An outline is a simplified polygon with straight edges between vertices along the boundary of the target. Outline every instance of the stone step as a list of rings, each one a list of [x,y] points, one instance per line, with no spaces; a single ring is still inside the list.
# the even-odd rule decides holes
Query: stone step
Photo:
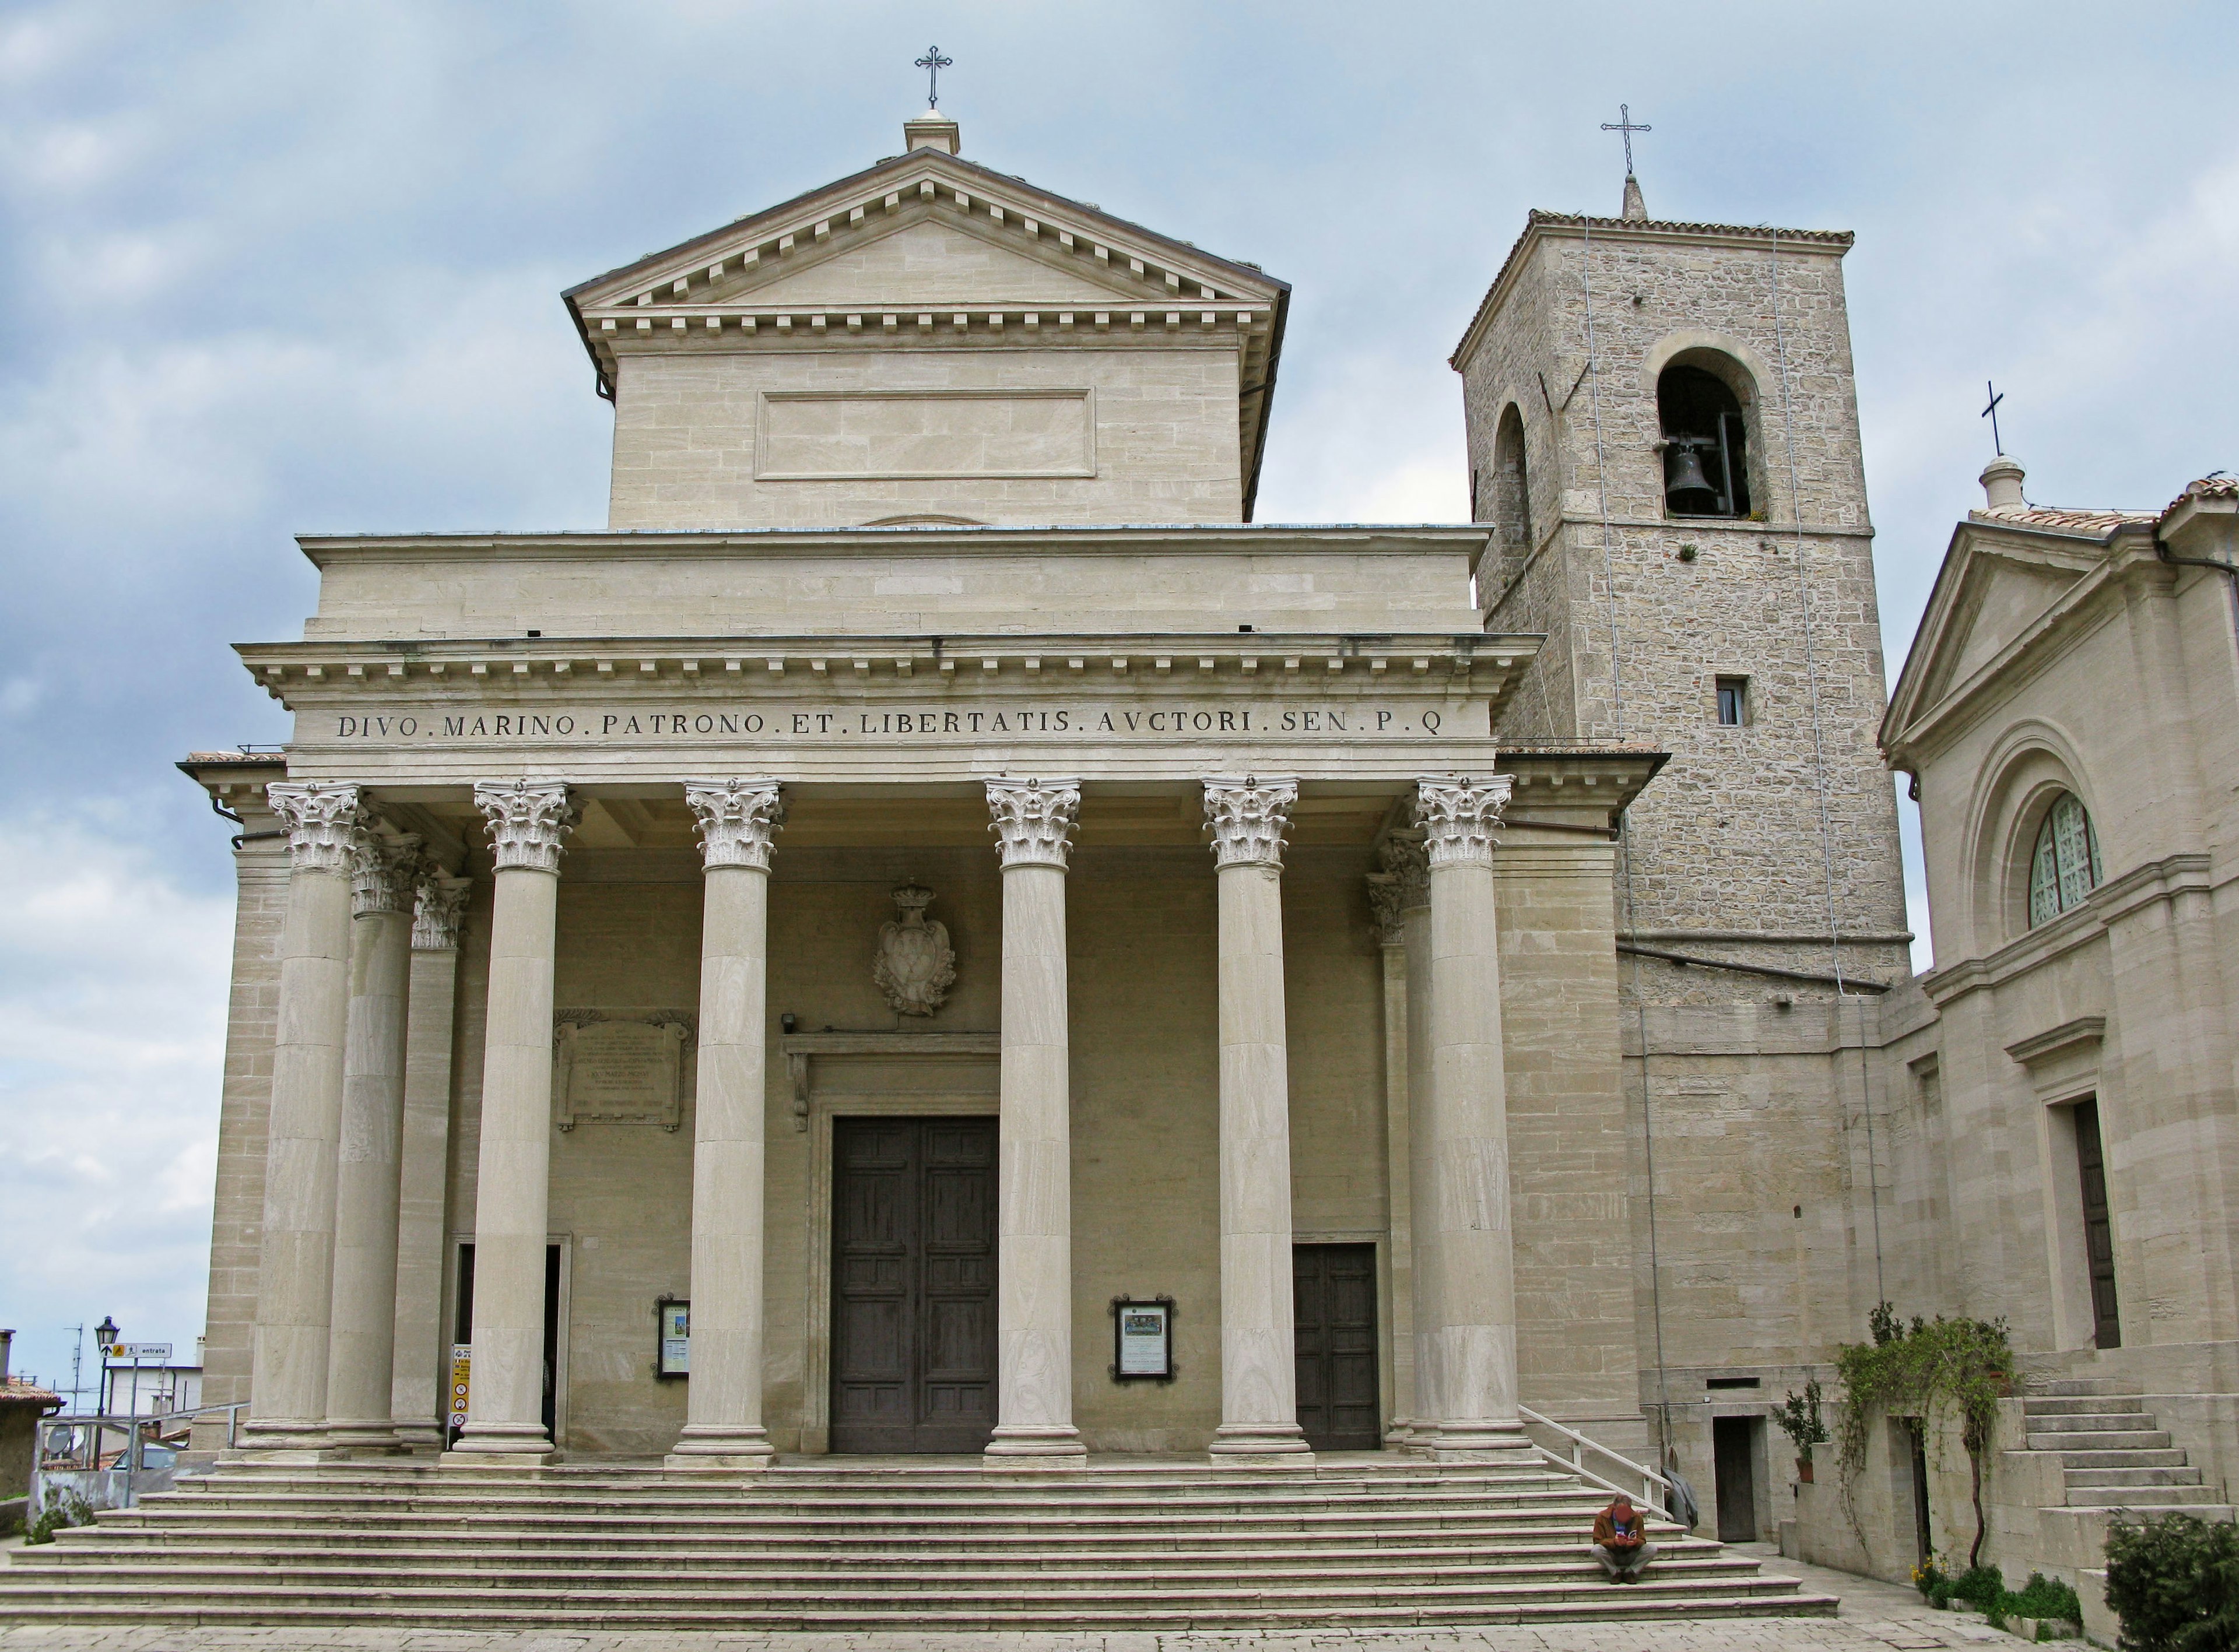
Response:
[[[2069,1470],[2130,1468],[2180,1468],[2187,1465],[2188,1458],[2183,1450],[2173,1448],[2145,1450],[2069,1450],[2056,1453]]]
[[[2026,1436],[2029,1450],[2065,1451],[2169,1450],[2174,1445],[2170,1436],[2164,1430],[2131,1429],[2124,1430],[2063,1430],[2058,1431],[2030,1432]]]
[[[679,1484],[656,1473],[500,1474],[354,1466],[284,1476],[231,1471],[103,1518],[0,1573],[0,1621],[528,1628],[995,1630],[1372,1628],[1829,1613],[1834,1602],[1760,1572],[1755,1560],[1651,1522],[1664,1552],[1640,1585],[1611,1587],[1585,1553],[1585,1532],[1605,1494],[1555,1474],[1193,1474],[1159,1483],[1066,1473],[1057,1484],[954,1473],[819,1472],[814,1484],[770,1475]]]
[[[2105,1412],[2102,1411],[2063,1413],[2041,1418],[2029,1417],[2030,1430],[2068,1433],[2094,1431],[2123,1432],[2154,1431],[2158,1426],[2155,1418],[2142,1410],[2132,1412]]]
[[[2070,1395],[2067,1396],[2025,1396],[2023,1404],[2025,1416],[2130,1414],[2144,1414],[2143,1397],[2118,1397],[2098,1395]]]
[[[2050,1397],[2103,1396],[2112,1391],[2114,1386],[2109,1378],[2061,1378],[2048,1381],[2044,1385],[2044,1392]]]
[[[1636,1586],[1615,1587],[1598,1577],[1539,1586],[1467,1582],[1370,1596],[1342,1582],[1318,1589],[1128,1589],[1127,1597],[1059,1601],[1019,1591],[897,1589],[879,1594],[831,1591],[797,1602],[646,1589],[499,1589],[478,1586],[401,1595],[389,1591],[255,1587],[194,1602],[196,1623],[279,1623],[442,1628],[559,1628],[597,1622],[600,1628],[812,1629],[1167,1629],[1425,1623],[1485,1623],[1749,1614],[1752,1616],[1832,1616],[1835,1598],[1805,1595],[1784,1577],[1699,1584],[1679,1577],[1658,1582],[1653,1567]],[[179,1596],[162,1586],[70,1584],[30,1590],[0,1580],[0,1610],[15,1621],[146,1621],[179,1615]]]
[[[345,1588],[373,1592],[468,1588],[568,1592],[598,1576],[610,1587],[648,1569],[677,1574],[646,1578],[640,1586],[680,1592],[722,1588],[774,1593],[816,1592],[1070,1590],[1142,1585],[1106,1563],[961,1565],[928,1569],[907,1554],[840,1560],[836,1583],[832,1566],[743,1565],[739,1556],[625,1556],[595,1554],[498,1557],[438,1554],[344,1564],[289,1555],[256,1561],[249,1554],[189,1561],[99,1557],[103,1585],[137,1582],[188,1589],[256,1588]],[[1383,1553],[1371,1558],[1331,1554],[1317,1563],[1290,1556],[1238,1556],[1216,1564],[1201,1556],[1144,1556],[1143,1563],[1160,1567],[1154,1589],[1321,1587],[1338,1583],[1358,1591],[1450,1584],[1592,1581],[1602,1576],[1581,1543],[1528,1556],[1442,1554],[1431,1562],[1393,1563]],[[1667,1582],[1726,1578],[1753,1587],[1759,1582],[1756,1561],[1709,1545],[1658,1554],[1653,1574]],[[68,1576],[77,1569],[54,1563],[47,1570]]]
[[[2065,1470],[2065,1483],[2071,1491],[2082,1487],[2105,1486],[2134,1487],[2171,1486],[2197,1486],[2204,1483],[2201,1470],[2188,1466],[2169,1466],[2090,1467],[2068,1466]]]
[[[2221,1503],[2221,1490],[2203,1486],[2094,1487],[2079,1488],[2070,1485],[2066,1495],[2066,1507],[2125,1509],[2189,1508]]]

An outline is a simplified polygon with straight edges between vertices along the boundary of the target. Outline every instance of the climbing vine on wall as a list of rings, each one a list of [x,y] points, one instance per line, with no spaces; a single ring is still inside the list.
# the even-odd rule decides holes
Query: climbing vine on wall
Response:
[[[1846,1392],[1836,1441],[1846,1505],[1857,1475],[1865,1465],[1870,1425],[1875,1416],[1918,1416],[1926,1424],[1945,1417],[1956,1419],[1969,1458],[1976,1529],[1968,1563],[1978,1564],[1985,1534],[1982,1479],[1996,1422],[1996,1403],[2012,1390],[2013,1357],[2004,1323],[1965,1318],[1899,1321],[1889,1304],[1882,1303],[1870,1315],[1871,1342],[1839,1347],[1837,1364]]]

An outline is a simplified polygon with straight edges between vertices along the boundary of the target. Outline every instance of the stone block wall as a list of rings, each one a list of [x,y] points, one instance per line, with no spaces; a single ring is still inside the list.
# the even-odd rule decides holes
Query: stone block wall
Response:
[[[615,530],[847,527],[933,514],[993,524],[1228,523],[1243,520],[1237,342],[1228,342],[1163,348],[1041,347],[627,355],[620,358],[609,524]],[[788,441],[771,449],[767,392],[832,398],[818,422],[846,425],[840,437],[811,445],[819,479],[803,481]],[[987,398],[975,421],[991,427],[987,445],[939,437],[955,422],[894,395],[961,391]],[[1058,404],[1039,392],[1088,393],[1086,409]],[[1033,425],[1036,433],[1000,441],[1006,422]]]
[[[236,851],[237,899],[222,1093],[205,1342],[203,1403],[214,1406],[249,1400],[256,1307],[260,1276],[267,1141],[277,1012],[280,941],[286,912],[288,864],[284,839],[246,839]],[[277,819],[256,802],[235,800],[247,833],[276,831]],[[216,1450],[225,1443],[224,1420],[220,1416],[197,1424],[195,1449]]]

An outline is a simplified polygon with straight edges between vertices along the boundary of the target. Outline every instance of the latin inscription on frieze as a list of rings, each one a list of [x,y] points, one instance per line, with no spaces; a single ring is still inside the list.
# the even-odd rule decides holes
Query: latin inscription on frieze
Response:
[[[325,722],[336,740],[389,746],[526,741],[601,746],[655,745],[683,738],[730,738],[808,745],[1020,737],[1102,744],[1207,737],[1239,741],[1318,740],[1351,744],[1489,733],[1488,701],[1473,699],[1290,703],[1075,704],[952,710],[932,706],[879,710],[843,707],[756,710],[736,708],[617,711],[568,710],[342,713],[306,713]]]

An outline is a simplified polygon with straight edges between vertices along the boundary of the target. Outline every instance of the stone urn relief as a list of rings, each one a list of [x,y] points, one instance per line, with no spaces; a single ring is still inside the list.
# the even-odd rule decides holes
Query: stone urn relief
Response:
[[[927,919],[925,912],[936,898],[932,890],[913,884],[893,891],[899,917],[884,924],[880,929],[874,969],[874,981],[891,1006],[901,1016],[929,1017],[941,1007],[956,977],[955,957],[945,924]]]

